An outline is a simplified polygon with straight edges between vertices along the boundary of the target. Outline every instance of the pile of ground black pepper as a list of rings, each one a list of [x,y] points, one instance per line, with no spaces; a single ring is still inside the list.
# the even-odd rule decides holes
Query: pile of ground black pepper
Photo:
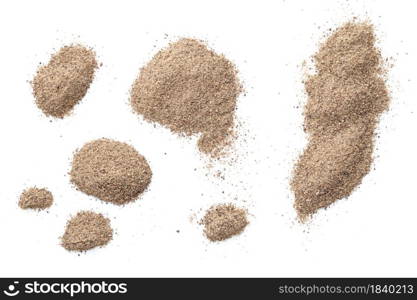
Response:
[[[380,116],[389,106],[389,95],[383,78],[384,72],[380,51],[375,47],[375,38],[373,26],[367,23],[349,22],[334,31],[322,45],[314,57],[317,73],[308,77],[304,84],[308,97],[304,112],[304,128],[308,135],[309,141],[307,146],[295,166],[291,186],[295,196],[295,206],[300,220],[303,221],[320,209],[328,206],[339,199],[349,196],[352,192],[361,182],[363,177],[369,172],[372,161],[372,154],[374,146],[374,132]]]
[[[241,91],[241,86],[237,77],[236,67],[222,55],[216,54],[200,41],[184,38],[159,51],[147,65],[142,69],[131,90],[131,103],[134,111],[142,115],[145,120],[161,124],[177,134],[186,135],[201,134],[198,144],[200,151],[213,157],[224,155],[224,149],[233,141],[234,115],[237,99]]]
[[[145,158],[136,151],[133,147],[128,144],[108,139],[98,139],[86,144],[78,151],[74,155],[72,166],[70,173],[71,182],[81,191],[85,193],[96,197],[102,200],[116,204],[124,204],[134,200],[142,193],[146,190],[151,181],[152,172]]]
[[[222,241],[236,235],[240,234],[248,224],[247,214],[246,210],[239,208],[232,204],[221,204],[219,205],[213,206],[208,210],[203,218],[200,222],[204,227],[204,233],[207,238],[211,241]]]
[[[33,92],[35,97],[37,106],[47,115],[53,117],[62,118],[69,114],[73,108],[85,95],[94,77],[95,70],[98,66],[94,51],[80,45],[65,46],[52,56],[48,64],[40,67],[37,72],[32,82]]]
[[[20,197],[18,205],[23,209],[38,209],[40,210],[48,208],[53,204],[53,196],[51,192],[44,188],[31,187],[23,191]]]
[[[61,239],[62,245],[65,249],[72,251],[85,251],[96,247],[105,245],[112,239],[113,231],[110,225],[110,220],[102,215],[100,214],[89,211],[82,211],[79,212],[67,222],[65,232]]]

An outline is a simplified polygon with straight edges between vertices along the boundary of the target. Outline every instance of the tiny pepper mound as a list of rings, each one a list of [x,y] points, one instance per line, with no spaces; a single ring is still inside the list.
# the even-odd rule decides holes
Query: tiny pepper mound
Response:
[[[211,241],[222,241],[232,237],[241,233],[249,223],[247,218],[247,214],[246,210],[237,207],[232,204],[222,204],[213,206],[208,210],[203,218],[200,222],[204,227],[204,233],[207,238]]]
[[[104,246],[112,239],[113,231],[110,225],[110,220],[102,215],[100,214],[89,211],[83,211],[79,212],[67,222],[66,228],[64,234],[61,239],[62,246],[66,249],[72,251],[85,251],[100,246]]]
[[[20,208],[25,209],[37,209],[41,210],[50,207],[53,203],[53,196],[51,192],[44,188],[31,187],[22,192],[18,203]]]

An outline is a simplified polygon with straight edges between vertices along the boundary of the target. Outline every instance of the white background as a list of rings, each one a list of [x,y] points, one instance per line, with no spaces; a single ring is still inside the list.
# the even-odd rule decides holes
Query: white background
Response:
[[[416,160],[417,100],[417,23],[414,1],[103,1],[1,1],[0,8],[0,260],[0,276],[417,276]],[[374,23],[384,57],[393,57],[394,65],[389,74],[392,102],[390,111],[383,115],[376,144],[374,169],[351,196],[320,212],[306,225],[297,224],[292,206],[293,200],[288,184],[293,163],[305,145],[300,104],[304,103],[302,62],[310,58],[328,30],[354,17],[368,18]],[[236,163],[224,169],[225,181],[212,175],[215,171],[206,169],[207,162],[197,151],[195,140],[178,138],[165,129],[145,122],[131,111],[128,101],[130,87],[142,66],[162,47],[180,37],[192,37],[207,40],[210,47],[224,54],[236,64],[248,95],[239,99],[238,119],[242,124]],[[75,190],[69,183],[68,172],[73,151],[88,141],[99,137],[107,137],[130,143],[148,159],[154,174],[149,191],[135,202],[122,207],[106,204]],[[70,116],[62,120],[48,119],[36,108],[29,84],[40,62],[46,63],[55,50],[74,41],[94,47],[102,65],[87,95]],[[92,209],[109,217],[116,234],[108,246],[79,254],[65,251],[58,243],[67,219],[81,209]],[[248,208],[251,214],[251,223],[242,235],[221,243],[209,243],[202,234],[202,228],[191,217],[215,203],[231,201]],[[23,189],[32,185],[49,188],[55,196],[55,203],[47,212],[23,211],[16,204]]]

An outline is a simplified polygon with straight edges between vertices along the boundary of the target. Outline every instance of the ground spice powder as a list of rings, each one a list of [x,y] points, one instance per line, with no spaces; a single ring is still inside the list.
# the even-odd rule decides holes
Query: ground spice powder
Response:
[[[82,211],[79,212],[67,222],[65,232],[61,239],[62,245],[65,249],[72,251],[85,251],[96,247],[105,245],[112,239],[113,231],[110,225],[110,220],[102,215],[100,214],[89,211]]]
[[[237,207],[232,204],[221,204],[212,207],[208,210],[203,218],[200,222],[204,227],[204,233],[207,238],[211,241],[222,241],[236,235],[240,234],[248,224],[247,214],[246,210]]]
[[[383,78],[384,72],[380,51],[375,46],[375,38],[373,26],[367,23],[348,22],[334,31],[322,45],[314,57],[317,73],[308,77],[304,84],[308,97],[304,112],[304,128],[308,135],[308,144],[295,166],[291,183],[291,187],[295,196],[295,205],[299,218],[303,221],[320,209],[328,206],[339,199],[349,196],[352,192],[361,182],[363,177],[370,171],[374,140],[374,133],[380,114],[388,108],[389,102],[389,95]]]
[[[53,196],[51,192],[44,188],[31,187],[25,190],[21,195],[18,204],[20,208],[25,209],[37,209],[41,210],[50,207],[53,203]]]
[[[200,151],[213,157],[220,156],[227,145],[231,143],[233,137],[234,117],[237,99],[241,91],[236,69],[232,63],[222,55],[217,54],[201,42],[197,40],[183,38],[157,53],[149,63],[142,69],[131,90],[131,104],[135,112],[141,114],[147,121],[156,122],[165,126],[175,133],[185,135],[201,134],[198,143]]]
[[[146,190],[151,181],[152,176],[152,172],[147,160],[128,144],[108,139],[98,139],[84,145],[74,156],[70,173],[71,182],[81,191],[89,195],[94,196],[102,200],[116,204],[123,204],[135,200],[142,193]]]
[[[40,67],[37,72],[32,82],[33,91],[36,101],[37,106],[48,116],[62,118],[69,114],[73,108],[85,95],[94,77],[95,70],[98,66],[94,51],[83,46],[79,45],[72,45],[70,46],[65,46],[52,56],[48,64]]]

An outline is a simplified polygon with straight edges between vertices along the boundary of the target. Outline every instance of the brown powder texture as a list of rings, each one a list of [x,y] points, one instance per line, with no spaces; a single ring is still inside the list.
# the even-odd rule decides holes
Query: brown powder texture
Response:
[[[384,80],[377,76],[374,77],[366,76],[366,80],[349,77],[347,78],[339,78],[327,73],[320,73],[311,77],[305,82],[305,86],[309,99],[306,105],[304,114],[305,118],[304,128],[311,135],[320,135],[324,132],[329,133],[336,133],[341,129],[348,127],[353,123],[359,122],[364,119],[372,118],[376,117],[386,109],[389,102],[389,99]]]
[[[131,90],[131,104],[135,112],[143,115],[144,119],[151,122],[157,122],[168,128],[175,133],[185,135],[201,134],[198,145],[200,151],[213,157],[221,156],[225,147],[229,145],[233,139],[234,115],[237,99],[241,91],[241,87],[237,75],[236,68],[229,60],[207,48],[205,44],[197,40],[183,38],[157,53],[149,63],[142,69]]]
[[[96,247],[105,245],[112,239],[113,231],[110,225],[110,220],[102,215],[100,214],[89,211],[82,211],[79,212],[67,222],[65,232],[61,239],[62,245],[65,249],[72,251],[85,251]]]
[[[380,114],[388,108],[389,102],[389,94],[382,77],[384,73],[380,51],[375,46],[375,38],[373,26],[367,23],[361,23],[349,22],[336,30],[321,46],[319,51],[314,57],[317,73],[308,77],[304,84],[308,97],[304,110],[304,128],[308,135],[308,144],[295,166],[291,186],[295,196],[295,206],[300,220],[303,221],[320,209],[328,206],[339,199],[349,196],[370,170],[374,141],[374,133]]]
[[[71,182],[81,191],[89,195],[94,196],[102,200],[116,204],[123,204],[135,200],[142,193],[146,190],[151,181],[152,176],[152,172],[145,158],[136,151],[133,147],[128,144],[108,139],[98,139],[84,145],[74,156],[70,173]]]
[[[48,116],[62,118],[69,114],[73,108],[85,95],[94,77],[95,69],[98,67],[94,51],[79,45],[73,45],[69,46],[65,46],[52,56],[48,64],[40,67],[37,72],[32,82],[33,91],[36,101],[37,106]]]
[[[21,195],[18,204],[20,208],[25,209],[38,209],[40,210],[48,208],[52,205],[53,201],[53,196],[51,192],[44,188],[31,187],[25,190]]]
[[[204,227],[204,233],[207,238],[211,241],[222,241],[236,235],[240,234],[249,223],[247,219],[247,214],[246,210],[237,207],[232,204],[222,204],[211,207],[206,213],[204,217],[200,222]]]

